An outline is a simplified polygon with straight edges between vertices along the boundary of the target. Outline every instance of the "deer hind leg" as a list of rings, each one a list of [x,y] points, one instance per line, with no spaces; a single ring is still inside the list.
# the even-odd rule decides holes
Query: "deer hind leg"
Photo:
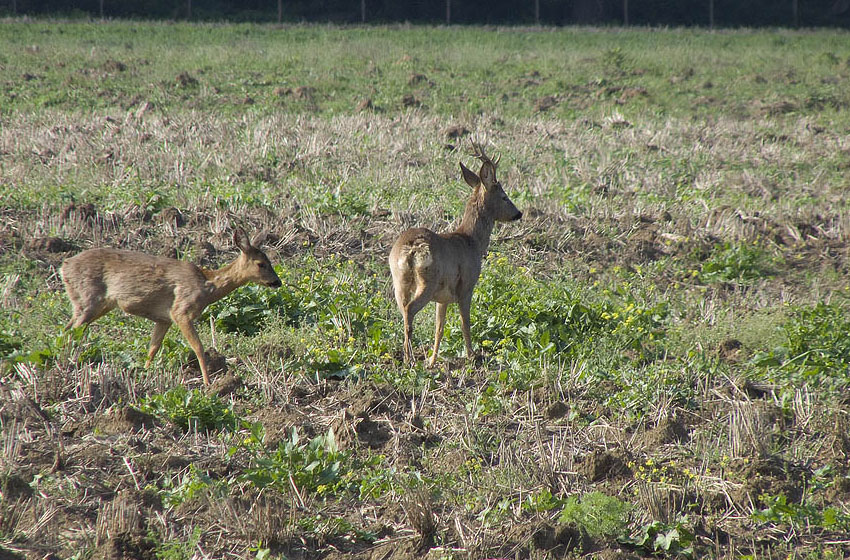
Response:
[[[417,300],[421,297],[424,287],[421,283],[418,283],[414,274],[408,270],[396,276],[394,270],[393,283],[394,293],[397,305],[403,318],[404,338],[403,354],[405,363],[411,364],[414,362],[412,341],[413,319],[422,306],[417,304]]]
[[[471,296],[462,298],[458,303],[461,319],[461,323],[466,352],[468,359],[472,357],[472,349],[470,329]]]
[[[403,346],[404,362],[412,365],[414,362],[412,340],[412,319],[405,309],[403,312],[404,320],[404,344]]]
[[[115,302],[106,297],[106,286],[101,283],[88,283],[82,280],[75,275],[68,273],[63,269],[63,283],[72,306],[72,316],[65,326],[66,330],[91,323],[104,315],[116,307]]]
[[[407,363],[412,364],[415,362],[412,340],[413,332],[413,322],[416,314],[427,304],[428,299],[418,298],[406,305],[402,311],[404,322],[404,358]]]
[[[431,355],[431,359],[428,362],[428,367],[433,367],[437,362],[437,357],[440,353],[440,343],[443,339],[443,330],[446,325],[446,310],[449,307],[447,303],[443,303],[437,302],[437,312],[436,319],[434,322],[434,351]]]
[[[177,319],[173,318],[183,335],[187,340],[194,351],[197,357],[205,385],[210,385],[210,380],[203,346],[196,329],[192,321],[184,318]]]
[[[78,319],[83,313],[83,308],[81,304],[81,298],[74,285],[71,283],[63,276],[63,282],[65,286],[66,292],[72,306],[72,312],[71,317],[65,326],[66,331],[82,324],[82,322],[78,323]]]
[[[398,308],[403,317],[404,329],[404,347],[403,345],[404,361],[408,363],[412,362],[412,345],[410,339],[412,331],[412,318],[408,311],[408,303],[406,295],[402,286],[396,282],[394,277],[394,292]]]
[[[171,326],[171,322],[156,322],[152,332],[151,342],[149,347],[147,360],[145,364],[145,368],[149,367],[154,357],[160,349],[165,335]]]
[[[412,364],[414,361],[412,338],[413,332],[413,323],[415,316],[430,300],[430,295],[426,290],[425,283],[419,282],[414,296],[406,303],[399,302],[404,321],[404,330],[405,338],[404,349],[405,361]]]
[[[66,325],[66,329],[75,328],[84,325],[88,325],[106,314],[110,311],[115,308],[115,305],[109,302],[99,301],[90,302],[86,305],[82,305],[77,302],[72,300],[73,308],[73,316]]]
[[[436,303],[435,334],[434,346],[432,355],[428,363],[428,367],[434,367],[438,357],[439,352],[439,348],[443,334],[448,304],[437,302]]]

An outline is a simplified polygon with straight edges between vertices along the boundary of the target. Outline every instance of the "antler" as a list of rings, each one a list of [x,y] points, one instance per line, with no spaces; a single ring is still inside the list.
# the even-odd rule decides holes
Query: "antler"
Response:
[[[496,156],[495,160],[491,160],[486,154],[484,150],[480,144],[474,141],[471,141],[471,155],[482,161],[482,163],[489,163],[495,168],[498,164],[501,158],[500,154]]]

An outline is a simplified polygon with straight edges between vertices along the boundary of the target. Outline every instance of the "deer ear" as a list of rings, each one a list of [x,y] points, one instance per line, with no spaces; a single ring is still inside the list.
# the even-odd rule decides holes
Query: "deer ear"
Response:
[[[251,245],[255,248],[260,248],[268,241],[269,237],[269,232],[266,228],[251,237]]]
[[[234,244],[243,252],[248,252],[252,246],[249,238],[245,231],[241,228],[236,228],[234,231]]]
[[[474,188],[478,187],[481,181],[477,175],[466,167],[464,165],[461,161],[460,166],[462,171],[463,177],[465,181],[469,186]]]
[[[492,186],[496,181],[495,167],[492,163],[488,162],[483,162],[481,168],[479,172],[480,179],[483,184],[488,187]]]

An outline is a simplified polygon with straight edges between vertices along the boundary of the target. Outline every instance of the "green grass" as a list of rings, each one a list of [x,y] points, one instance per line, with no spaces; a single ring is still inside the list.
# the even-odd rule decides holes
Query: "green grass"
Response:
[[[566,98],[552,114],[570,118],[585,114],[587,93],[598,100],[590,114],[615,107],[624,87],[642,87],[646,93],[622,109],[625,115],[647,113],[673,117],[691,113],[733,114],[749,102],[787,100],[795,105],[795,112],[832,114],[848,100],[845,87],[822,78],[848,72],[847,49],[841,32],[772,33],[768,32],[707,33],[699,30],[590,32],[578,29],[550,30],[532,33],[503,29],[489,32],[478,28],[339,28],[316,26],[205,25],[130,23],[91,24],[5,23],[0,30],[4,73],[10,86],[4,94],[4,113],[56,109],[82,111],[130,105],[138,96],[164,110],[183,107],[234,114],[303,111],[308,103],[274,93],[278,88],[314,87],[316,111],[330,115],[351,113],[361,97],[371,97],[377,106],[396,112],[403,93],[420,93],[429,110],[442,115],[472,116],[491,111],[512,119],[533,116],[535,99],[548,94]],[[708,94],[719,101],[694,108],[694,101]],[[409,84],[412,73],[424,74],[429,81]],[[176,78],[184,71],[194,78],[183,84]],[[256,101],[251,107],[243,104],[246,94]]]

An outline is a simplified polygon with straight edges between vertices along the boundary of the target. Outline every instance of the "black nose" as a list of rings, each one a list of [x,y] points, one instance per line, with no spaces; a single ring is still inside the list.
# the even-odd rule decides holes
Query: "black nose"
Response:
[[[278,279],[268,284],[269,287],[278,288],[282,286],[282,282]]]
[[[514,221],[521,219],[523,214],[521,213],[523,212],[519,212],[514,216],[515,217],[511,220]]]

